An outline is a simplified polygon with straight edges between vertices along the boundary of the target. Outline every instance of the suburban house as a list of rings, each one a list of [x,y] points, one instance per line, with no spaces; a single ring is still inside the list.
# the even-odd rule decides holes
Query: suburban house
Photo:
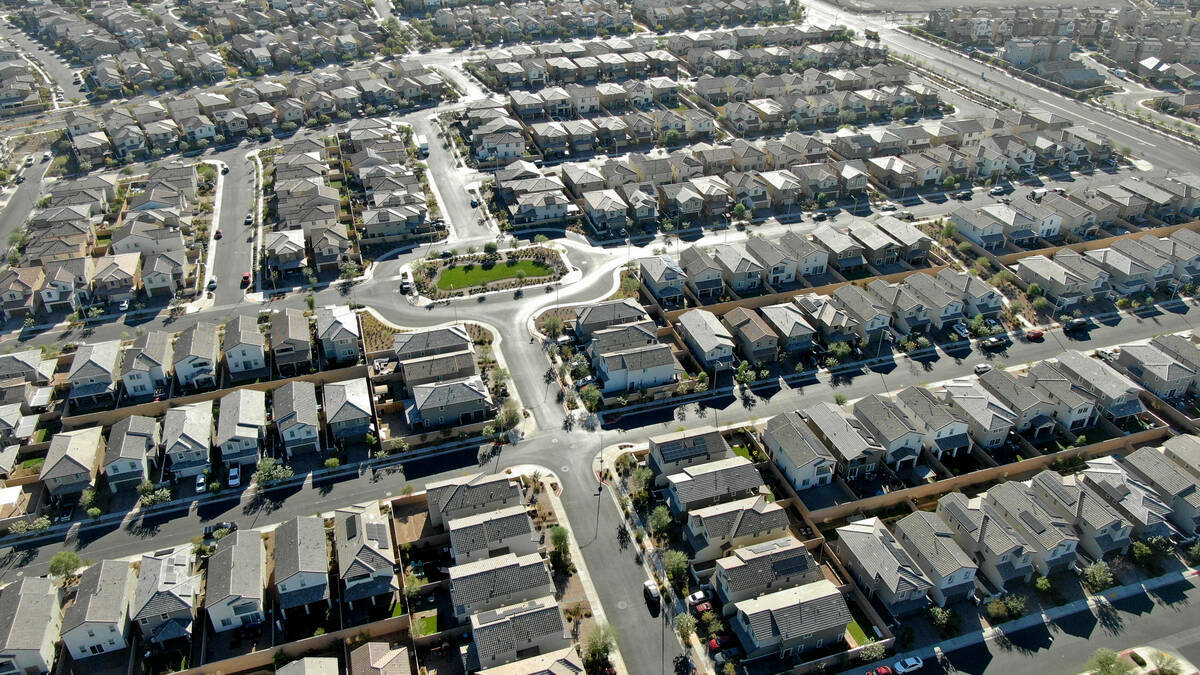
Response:
[[[451,555],[458,565],[509,553],[523,556],[538,552],[539,536],[535,530],[523,504],[518,504],[486,512],[454,518],[445,524],[450,537]]]
[[[934,586],[879,518],[868,518],[837,528],[838,539],[833,543],[833,548],[860,586],[886,606],[892,616],[901,616],[925,608],[928,603],[927,596]]]
[[[67,381],[72,385],[67,399],[73,407],[94,407],[114,404],[117,398],[117,390],[116,386],[121,348],[120,339],[94,343],[85,343],[79,346],[72,360],[67,375]]]
[[[408,332],[397,332],[393,337],[393,350],[400,364],[415,359],[439,355],[474,351],[473,343],[462,323],[449,326]]]
[[[327,426],[335,442],[345,442],[366,443],[365,436],[372,431],[374,418],[367,380],[363,378],[355,378],[350,380],[326,383],[323,388],[324,398],[324,413]]]
[[[315,387],[311,382],[300,380],[287,383],[273,391],[271,419],[286,453],[289,457],[302,453],[321,453],[320,422]]]
[[[1035,440],[1048,437],[1054,433],[1055,423],[1056,403],[1048,393],[1035,387],[1029,386],[1028,380],[1019,380],[1004,369],[995,369],[980,376],[979,385],[1015,414],[1013,429]]]
[[[375,641],[370,641],[361,645],[350,652],[349,662],[349,670],[352,675],[411,675],[410,659],[407,647],[400,646],[393,648],[389,642]]]
[[[138,569],[138,579],[133,602],[129,611],[131,621],[138,626],[143,639],[152,644],[163,644],[178,640],[190,640],[201,583],[201,574],[192,572],[191,565],[192,552],[190,547],[184,547],[164,555],[143,555]]]
[[[1130,523],[1132,536],[1144,540],[1159,536],[1168,537],[1176,531],[1172,521],[1173,510],[1169,499],[1164,498],[1156,489],[1131,471],[1113,455],[1088,461],[1082,474],[1082,480],[1091,487],[1113,507]]]
[[[48,577],[22,577],[0,590],[0,668],[9,673],[49,673],[55,664],[57,648],[63,617],[60,607],[61,591],[57,582]],[[72,656],[78,656],[77,650]]]
[[[252,465],[257,463],[267,424],[264,392],[244,388],[233,391],[220,398],[219,404],[215,446],[219,451],[221,460],[227,467],[237,465]]]
[[[390,602],[394,593],[399,590],[394,569],[396,559],[388,520],[380,511],[378,502],[372,502],[365,506],[353,506],[336,509],[334,516],[334,548],[337,558],[338,572],[342,585],[341,600],[351,606],[356,602],[369,599],[372,604],[382,597],[385,602]]]
[[[260,332],[256,318],[244,315],[240,315],[226,324],[222,347],[226,365],[231,375],[236,379],[239,375],[246,376],[266,368],[266,337]]]
[[[694,309],[681,314],[677,320],[683,338],[701,365],[714,371],[724,370],[732,367],[734,360],[733,350],[734,345],[731,333],[712,313],[702,309]]]
[[[106,560],[87,568],[80,577],[75,594],[75,599],[63,612],[60,631],[64,650],[70,654],[73,661],[79,662],[95,655],[125,649],[129,634],[129,610],[134,591],[134,569],[127,561]],[[22,615],[22,618],[32,620],[33,616]]]
[[[910,386],[896,393],[895,403],[903,411],[910,422],[922,434],[922,446],[936,457],[954,457],[961,451],[965,451],[970,447],[969,424],[967,417],[953,406],[939,399],[929,390],[923,387]]]
[[[1044,470],[1033,477],[1029,482],[1027,491],[1044,509],[1064,518],[1071,523],[1079,540],[1078,546],[1094,559],[1099,560],[1127,550],[1130,544],[1131,525],[1089,485],[1077,475],[1064,476],[1049,470]]]
[[[739,246],[724,244],[714,246],[714,259],[721,270],[725,285],[736,293],[756,292],[761,287],[764,268],[758,261]]]
[[[1181,434],[1164,440],[1162,446],[1164,455],[1179,465],[1194,478],[1200,478],[1200,437],[1193,434]]]
[[[434,527],[443,527],[449,520],[524,504],[520,485],[513,477],[503,474],[487,474],[479,473],[427,484],[426,491],[430,524]]]
[[[657,343],[601,354],[593,361],[606,394],[638,391],[673,383],[677,374],[683,371],[669,345]]]
[[[554,594],[554,584],[545,560],[537,552],[520,556],[510,553],[501,555],[455,566],[449,568],[450,594],[455,616],[460,623],[467,621],[474,614]]]
[[[405,413],[410,426],[418,431],[454,426],[467,425],[481,422],[489,415],[492,405],[491,394],[478,375],[453,380],[432,382],[411,387],[413,399],[406,403]]]
[[[157,452],[160,442],[158,423],[154,418],[137,415],[131,415],[120,420],[111,426],[104,454],[104,469],[110,490],[115,493],[123,488],[133,490],[150,475],[149,467]]]
[[[288,307],[272,315],[270,324],[271,344],[271,351],[276,370],[281,377],[289,377],[309,372],[312,367],[312,340],[309,319],[300,311]]]
[[[931,584],[930,598],[940,606],[968,599],[974,591],[977,566],[966,552],[955,542],[953,530],[936,514],[925,511],[916,511],[895,522],[894,528],[896,540],[903,546]]]
[[[1143,447],[1124,457],[1121,462],[1130,472],[1155,490],[1172,509],[1170,520],[1185,536],[1191,536],[1200,526],[1200,482],[1184,471],[1155,447]]]
[[[164,415],[162,433],[162,456],[165,470],[169,470],[175,478],[193,477],[206,472],[210,465],[210,451],[212,443],[212,401],[203,401],[168,409]]]
[[[623,298],[594,304],[582,308],[575,322],[575,331],[581,341],[586,342],[594,332],[622,324],[633,323],[647,319],[645,311],[637,301],[631,298]]]
[[[853,415],[874,440],[883,446],[887,463],[895,466],[897,470],[915,466],[923,443],[924,436],[891,397],[872,394],[855,402]]]
[[[1023,484],[1013,481],[1009,481],[992,487],[983,497],[983,502],[990,506],[1008,522],[1026,541],[1036,570],[1043,576],[1065,568],[1074,560],[1078,539],[1070,525],[1056,513],[1052,513],[1034,500]]]
[[[280,609],[286,617],[289,613],[302,611],[303,615],[309,615],[315,610],[319,612],[330,603],[329,572],[326,532],[323,519],[316,516],[297,516],[282,523],[274,531],[274,582]]]
[[[471,615],[470,621],[472,640],[467,660],[475,668],[486,670],[505,665],[526,657],[556,652],[571,646],[571,634],[563,620],[561,612],[553,595],[549,595],[526,602],[507,606]]]
[[[673,308],[683,305],[685,289],[687,278],[682,268],[674,259],[664,255],[659,255],[639,260],[640,278],[650,292],[664,307]]]
[[[750,237],[745,244],[746,251],[761,265],[763,281],[774,288],[778,288],[782,285],[794,283],[797,271],[798,263],[789,250],[782,245],[760,237]]]
[[[39,479],[47,491],[54,497],[80,493],[85,489],[93,485],[98,471],[100,460],[104,455],[105,447],[102,437],[102,427],[96,426],[55,434],[51,439],[44,463],[39,474]]]
[[[169,388],[173,364],[171,335],[160,331],[150,331],[136,338],[132,346],[125,350],[121,359],[121,376],[126,396],[137,398],[151,395],[159,391],[166,393]]]
[[[320,342],[326,363],[344,362],[353,363],[358,360],[360,339],[358,318],[355,312],[345,305],[316,308],[316,335]]]
[[[1139,387],[1127,377],[1119,373],[1105,363],[1085,355],[1076,350],[1067,350],[1059,355],[1056,369],[1073,383],[1081,387],[1095,398],[1097,408],[1107,417],[1114,420],[1121,420],[1144,410],[1139,397]]]
[[[861,473],[869,477],[875,474],[878,464],[886,460],[886,449],[867,431],[858,418],[829,402],[820,402],[798,413],[818,440],[832,452],[837,464],[837,473],[847,479],[856,478]]]
[[[785,303],[760,307],[758,311],[766,322],[774,331],[778,338],[778,349],[789,354],[810,351],[813,346],[814,329],[806,320],[803,313],[793,304]]]
[[[216,387],[217,383],[218,342],[217,337],[218,329],[215,324],[201,322],[193,325],[181,334],[174,347],[174,363],[173,370],[180,387],[188,389],[200,389]]]
[[[1192,391],[1200,390],[1200,348],[1194,343],[1182,336],[1169,334],[1152,338],[1149,344],[1156,348],[1177,362],[1194,371],[1196,375],[1190,384]]]
[[[743,499],[694,510],[688,513],[685,534],[695,552],[692,558],[693,566],[713,561],[731,549],[747,546],[780,537],[788,533],[790,525],[786,511],[776,503],[767,501],[764,496],[752,496]]]
[[[679,255],[679,263],[686,276],[686,286],[701,304],[712,303],[725,295],[724,278],[721,268],[711,256],[696,246],[692,246],[683,250]]]
[[[820,566],[801,541],[789,535],[733,550],[731,554],[716,561],[711,581],[714,591],[721,600],[724,614],[728,616],[735,612],[732,604],[782,589],[808,584],[825,578]]]
[[[1017,420],[1017,415],[978,383],[968,380],[957,380],[946,383],[945,388],[937,393],[961,415],[967,419],[970,437],[982,448],[994,448],[1004,443]]]
[[[771,656],[791,658],[811,649],[842,644],[846,628],[853,619],[842,592],[830,580],[823,579],[735,603],[731,629],[745,647],[747,660]]]
[[[1184,394],[1191,388],[1198,375],[1197,371],[1162,351],[1152,344],[1123,346],[1117,356],[1116,363],[1121,366],[1146,389],[1163,399],[1171,399]]]
[[[771,327],[752,309],[738,307],[722,316],[722,322],[736,339],[742,358],[752,364],[766,363],[775,361],[779,344],[779,337]]]
[[[816,486],[830,483],[836,466],[836,461],[832,453],[817,437],[799,413],[792,411],[770,418],[762,435],[762,440],[772,459],[787,480],[797,492]]]
[[[708,426],[703,426],[691,430],[674,432],[649,438],[649,450],[647,465],[657,476],[656,483],[666,486],[667,476],[677,473],[687,468],[723,459],[733,456],[732,450],[723,436],[718,430]]]
[[[1006,582],[1019,578],[1022,583],[1028,583],[1034,572],[1032,554],[1026,541],[989,504],[984,504],[981,498],[970,499],[960,493],[949,493],[939,499],[935,513],[954,531],[954,538],[961,548],[973,558],[979,570],[996,589],[1004,590]]]
[[[219,633],[259,623],[265,620],[265,590],[266,582],[264,545],[259,534],[253,531],[234,531],[217,542],[217,551],[210,556],[207,564],[204,607],[214,630]]]
[[[682,515],[696,509],[753,495],[763,486],[762,479],[754,465],[746,458],[736,456],[690,467],[667,477],[667,503],[675,515]]]

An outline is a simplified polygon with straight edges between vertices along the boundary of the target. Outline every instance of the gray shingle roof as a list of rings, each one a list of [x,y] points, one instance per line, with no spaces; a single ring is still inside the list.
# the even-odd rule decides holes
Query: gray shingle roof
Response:
[[[487,549],[489,544],[524,535],[535,538],[532,523],[523,505],[520,504],[492,511],[450,520],[447,525],[453,547],[456,554],[468,554],[472,552]]]
[[[1200,483],[1195,479],[1187,475],[1155,447],[1144,447],[1128,455],[1122,460],[1124,464],[1136,473],[1142,476],[1157,490],[1165,496],[1182,500],[1194,508],[1200,508]]]
[[[985,502],[1006,515],[1009,523],[1025,536],[1026,540],[1036,544],[1044,550],[1051,550],[1065,542],[1078,540],[1069,526],[1058,514],[1049,513],[1032,499],[1025,485],[1011,481],[997,485],[990,489],[984,499]]]
[[[260,332],[256,318],[244,315],[240,315],[226,324],[223,342],[223,349],[227,351],[241,345],[251,345],[265,348],[266,343],[265,336]]]
[[[689,522],[695,525],[697,530],[702,531],[709,542],[716,540],[732,540],[740,537],[749,536],[777,529],[787,529],[790,524],[785,510],[775,503],[758,496],[694,510],[689,513]]]
[[[799,468],[816,461],[835,462],[833,454],[814,434],[797,412],[792,411],[773,417],[768,421],[765,433],[780,447],[780,451],[787,455],[791,462]]]
[[[294,381],[286,384],[274,390],[272,400],[272,418],[281,432],[299,424],[315,426],[319,424],[315,386],[309,381]]]
[[[780,591],[760,597],[741,601],[734,605],[739,616],[744,616],[752,639],[759,646],[792,640],[804,635],[819,633],[838,627],[844,627],[853,620],[843,594],[827,579]]]
[[[451,517],[458,513],[469,512],[473,513],[485,509],[491,510],[497,507],[522,503],[520,485],[509,476],[501,474],[484,474],[480,473],[426,485],[427,499],[431,511],[436,510]]]
[[[340,382],[328,383],[324,386],[325,406],[324,410],[327,422],[331,423],[342,422],[351,422],[372,417],[370,395],[366,379],[362,378],[357,378]]]
[[[167,556],[144,555],[141,560],[134,601],[130,610],[131,619],[135,621],[143,617],[149,618],[195,608],[195,595],[199,589],[199,576],[189,572],[190,549],[182,549]]]
[[[577,319],[577,325],[588,327],[597,326],[607,326],[635,321],[644,317],[645,311],[637,301],[629,298],[602,302],[587,306],[580,313]]]
[[[924,387],[910,386],[897,393],[896,398],[898,404],[913,424],[931,430],[939,430],[950,424],[958,423],[967,424],[966,418],[953,407],[940,400],[930,391]]]
[[[798,583],[806,583],[823,578],[819,565],[803,543],[790,535],[734,550],[731,555],[717,560],[716,564],[721,573],[725,588],[731,594],[751,592],[772,587],[781,582],[789,579]]]
[[[106,623],[115,625],[121,628],[126,618],[126,599],[131,595],[132,577],[129,562],[114,560],[106,560],[85,570],[81,576],[77,589],[75,601],[64,611],[61,632],[65,633],[87,622]]]
[[[552,586],[552,580],[545,561],[536,553],[519,556],[510,553],[453,567],[449,569],[451,597],[455,606],[473,605],[498,598],[514,598],[534,589]]]
[[[519,646],[540,642],[539,638],[546,636],[556,636],[565,640],[570,639],[554,597],[547,596],[529,602],[480,613],[471,617],[473,640],[482,663],[490,662],[498,654],[515,650]]]
[[[323,519],[313,516],[298,516],[282,523],[274,532],[274,566],[276,583],[284,581],[297,574],[304,572],[327,572],[329,568],[327,553],[325,528]]]
[[[172,355],[171,337],[168,333],[160,331],[151,331],[140,336],[135,340],[132,346],[122,354],[121,374],[137,371],[147,372],[156,367],[162,367],[165,372],[170,370]]]
[[[217,351],[217,325],[209,323],[201,322],[194,325],[181,334],[175,345],[174,352],[174,358],[177,363],[189,356],[208,359],[214,359]]]
[[[719,500],[724,497],[745,492],[762,486],[762,478],[758,471],[750,461],[740,456],[732,457],[689,467],[680,472],[667,477],[669,484],[684,507],[707,500]]]
[[[699,349],[706,353],[723,346],[733,349],[733,343],[730,331],[710,312],[700,309],[694,309],[680,315],[677,320],[685,333],[695,342]]]
[[[263,544],[258,533],[250,531],[244,532],[238,531],[228,535],[218,542],[217,551],[208,559],[205,592],[205,604],[209,605],[229,597],[236,597],[262,600],[264,592],[262,581],[264,558]]]
[[[712,455],[712,459],[718,459],[731,455],[732,451],[720,432],[710,427],[703,427],[697,429],[661,435],[650,438],[650,446],[657,451],[665,463],[673,463],[703,456]]]
[[[881,443],[890,444],[908,435],[918,431],[904,414],[902,410],[890,399],[876,394],[872,394],[854,403],[854,415],[872,434]]]
[[[145,460],[152,454],[158,443],[158,422],[153,418],[137,415],[132,415],[119,421],[111,427],[109,437],[105,449],[104,465],[107,465],[120,459]]]
[[[1133,382],[1104,363],[1083,354],[1076,350],[1066,350],[1058,356],[1059,371],[1066,370],[1080,380],[1091,383],[1089,388],[1105,396],[1115,399],[1120,397],[1131,391],[1136,392],[1138,388]]]
[[[59,594],[54,582],[44,577],[24,577],[0,591],[0,647],[7,652],[18,650],[40,650],[46,633],[54,625],[59,609]]]
[[[1028,548],[1025,541],[991,506],[973,502],[960,493],[948,493],[938,500],[937,514],[949,523],[954,523],[965,533],[968,539],[977,543],[991,555],[998,556],[1008,552]]]
[[[257,438],[261,436],[262,430],[266,423],[265,404],[265,392],[248,389],[238,389],[220,398],[216,442],[218,446],[239,437]]]
[[[1031,478],[1031,487],[1040,487],[1048,497],[1045,505],[1055,510],[1072,522],[1086,525],[1095,530],[1101,530],[1115,523],[1120,527],[1124,522],[1120,515],[1086,484],[1075,480],[1074,476],[1067,478],[1053,471],[1045,470]]]
[[[800,413],[826,442],[832,452],[843,460],[849,462],[864,456],[881,453],[883,449],[863,427],[858,419],[848,414],[840,408],[828,402],[819,402]]]
[[[866,578],[880,582],[894,592],[906,591],[910,594],[920,594],[928,591],[932,585],[908,554],[878,518],[869,518],[853,522],[837,529],[839,550],[848,551],[861,567],[860,574]]]
[[[479,376],[475,375],[470,377],[447,381],[422,384],[412,388],[417,408],[421,410],[443,406],[452,406],[471,401],[478,401],[491,402],[490,394]]]
[[[931,568],[925,572],[934,574],[940,579],[965,568],[977,568],[971,557],[953,540],[953,532],[947,524],[935,514],[923,511],[916,511],[896,522],[894,527],[902,543],[906,541],[910,543],[909,550],[918,563],[924,562]]]
[[[395,333],[393,337],[393,349],[400,361],[430,354],[454,352],[472,349],[472,343],[463,326],[459,325],[450,326],[419,331]]]

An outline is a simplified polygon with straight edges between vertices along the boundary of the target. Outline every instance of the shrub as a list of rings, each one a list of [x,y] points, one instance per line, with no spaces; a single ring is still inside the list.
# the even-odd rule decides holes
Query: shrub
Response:
[[[1044,576],[1041,576],[1036,579],[1034,586],[1039,593],[1046,594],[1050,593],[1053,589],[1053,585],[1050,579]]]
[[[1098,592],[1106,589],[1112,586],[1115,582],[1111,569],[1107,563],[1103,561],[1097,561],[1084,568],[1083,581],[1092,592]]]
[[[675,617],[674,626],[681,640],[686,643],[695,632],[696,628],[696,620],[691,614],[681,613]]]
[[[834,397],[834,401],[837,406],[843,406],[847,403],[848,399],[844,394],[840,393],[835,393]]]
[[[1005,621],[1008,617],[1008,610],[1004,600],[997,598],[988,603],[986,610],[989,620],[993,623],[997,623]]]
[[[688,556],[682,551],[672,549],[666,552],[663,559],[665,569],[672,582],[677,583],[686,576],[688,564]]]

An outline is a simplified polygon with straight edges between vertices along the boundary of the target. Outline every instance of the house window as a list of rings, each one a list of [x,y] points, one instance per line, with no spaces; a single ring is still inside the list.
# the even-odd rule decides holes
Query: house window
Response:
[[[229,618],[222,618],[220,623],[222,627],[227,627],[232,625],[232,620]]]

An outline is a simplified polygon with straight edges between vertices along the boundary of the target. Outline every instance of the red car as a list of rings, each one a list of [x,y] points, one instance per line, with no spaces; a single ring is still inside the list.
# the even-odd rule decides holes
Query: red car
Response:
[[[245,286],[249,286],[251,282],[251,275],[248,271],[242,275],[242,284]]]
[[[731,642],[732,638],[729,634],[721,633],[713,636],[708,640],[707,645],[710,650],[717,651],[725,647]]]
[[[1044,332],[1038,328],[1033,330],[1026,331],[1025,335],[1027,339],[1032,340],[1040,340],[1044,338]]]
[[[880,666],[872,670],[867,671],[866,675],[894,675],[893,669],[889,666]]]
[[[703,602],[694,606],[693,609],[694,612],[699,615],[712,610],[712,606],[711,602]]]
[[[217,229],[215,233],[215,238],[219,240],[223,237],[223,234],[221,230]]]

